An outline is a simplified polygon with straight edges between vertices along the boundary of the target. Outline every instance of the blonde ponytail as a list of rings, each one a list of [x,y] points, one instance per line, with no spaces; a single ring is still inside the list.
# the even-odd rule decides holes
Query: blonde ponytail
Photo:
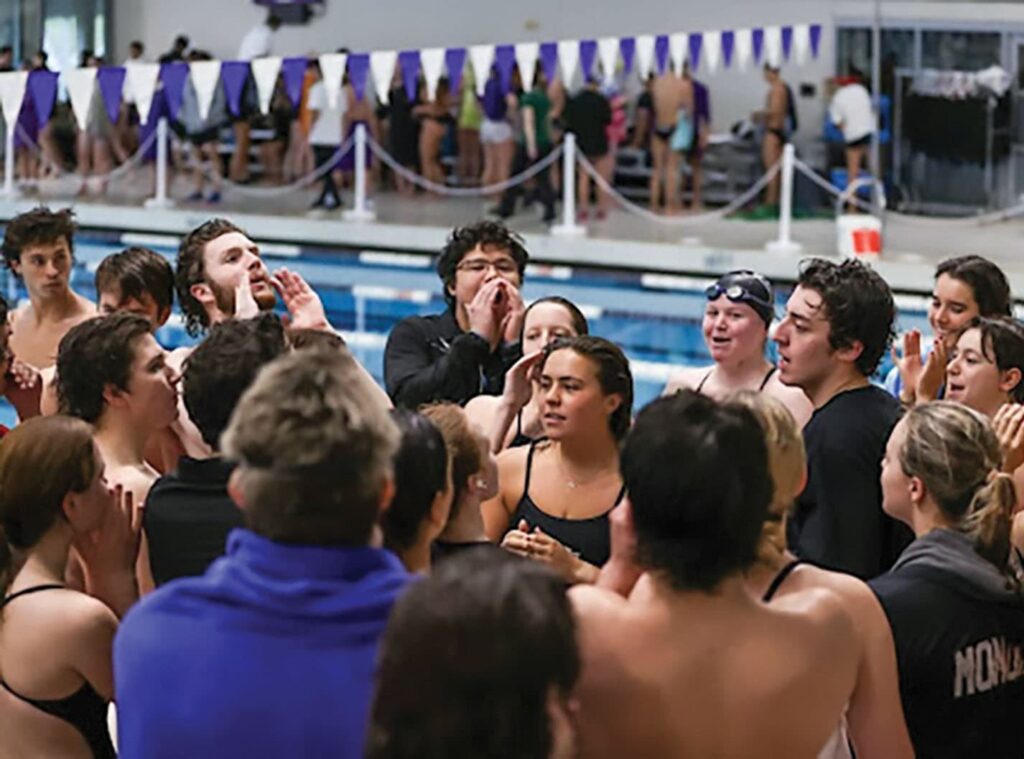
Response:
[[[969,506],[968,513],[961,526],[961,531],[971,537],[977,553],[998,567],[1005,568],[1009,560],[1013,514],[1017,501],[1016,489],[1011,475],[1004,473],[993,473],[987,482],[976,491]]]

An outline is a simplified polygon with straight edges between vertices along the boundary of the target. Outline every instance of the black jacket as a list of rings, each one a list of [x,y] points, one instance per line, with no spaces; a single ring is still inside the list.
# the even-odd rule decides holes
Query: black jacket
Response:
[[[522,356],[519,342],[503,345],[493,352],[485,339],[471,332],[463,332],[457,322],[453,311],[450,307],[442,314],[423,317],[417,316],[409,317],[396,324],[388,337],[384,358],[384,374],[387,391],[396,406],[414,409],[425,403],[445,400],[461,404],[480,394],[500,394],[503,389],[505,372]]]
[[[980,757],[987,759],[1019,759],[1024,756],[1024,735],[1018,721],[1024,711],[1024,598],[993,565],[975,552],[968,536],[946,529],[937,529],[914,541],[900,557],[890,572],[870,582],[890,621],[896,650],[901,697],[907,724],[917,756],[932,759]]]

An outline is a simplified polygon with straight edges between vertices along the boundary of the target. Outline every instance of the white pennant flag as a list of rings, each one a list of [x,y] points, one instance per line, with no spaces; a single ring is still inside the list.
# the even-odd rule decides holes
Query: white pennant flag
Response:
[[[734,38],[734,60],[738,69],[743,70],[747,67],[753,51],[753,47],[751,30],[749,28],[736,30]]]
[[[255,82],[261,113],[269,114],[270,105],[282,63],[281,57],[273,56],[253,59],[249,64]]]
[[[523,87],[528,91],[532,89],[534,80],[539,52],[539,43],[533,42],[515,44],[515,55]]]
[[[12,134],[20,112],[27,84],[28,71],[14,71],[10,72],[0,73],[0,105],[8,130]]]
[[[807,24],[798,24],[793,27],[792,50],[794,56],[797,63],[802,65],[806,63],[810,49],[810,26]]]
[[[429,100],[434,101],[436,94],[437,86],[444,68],[445,48],[425,48],[420,51],[420,61],[426,85]]]
[[[774,68],[780,68],[782,61],[781,28],[778,26],[769,26],[764,28],[764,56],[763,60]]]
[[[192,82],[196,92],[200,120],[205,122],[208,117],[220,75],[221,62],[216,60],[209,61],[194,61],[189,64]]]
[[[704,33],[703,38],[703,49],[709,73],[713,73],[717,68],[720,60],[721,50],[721,31],[709,31]]]
[[[319,55],[319,61],[328,107],[332,110],[337,109],[348,55],[344,53],[328,53]]]
[[[154,94],[157,86],[160,68],[158,63],[128,62],[125,66],[126,71],[125,84],[125,92],[136,105],[140,121],[144,126],[147,122]]]
[[[687,55],[687,49],[688,35],[685,33],[676,33],[669,36],[669,48],[673,69],[677,76],[682,76],[683,68]]]
[[[79,127],[83,132],[87,128],[91,102],[94,92],[95,81],[98,69],[92,67],[68,70],[65,74],[65,84],[68,91],[72,109]]]
[[[651,71],[653,62],[655,43],[655,39],[653,35],[641,35],[636,37],[635,44],[635,65],[637,73],[641,81],[645,81]]]
[[[606,37],[598,40],[598,52],[604,75],[605,81],[611,81],[615,74],[619,51],[619,39],[612,37]]]
[[[489,78],[491,67],[494,57],[494,45],[475,45],[469,47],[469,56],[473,68],[477,93],[481,97],[483,96],[486,84]]]
[[[373,82],[380,102],[386,105],[389,101],[389,93],[397,59],[397,51],[375,51],[370,54],[370,65]]]
[[[564,40],[558,42],[557,47],[563,84],[567,90],[570,88],[578,66],[579,56],[579,40]]]

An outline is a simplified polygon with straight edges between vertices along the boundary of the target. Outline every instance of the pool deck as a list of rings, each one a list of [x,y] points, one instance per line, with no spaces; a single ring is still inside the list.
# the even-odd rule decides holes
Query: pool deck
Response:
[[[106,197],[74,197],[77,184],[69,178],[47,182],[40,189],[42,194],[0,201],[0,221],[44,202],[52,206],[73,205],[82,227],[130,231],[134,241],[142,243],[149,234],[178,236],[212,216],[228,216],[259,240],[276,243],[280,253],[303,246],[338,246],[401,252],[436,253],[452,227],[484,217],[493,203],[479,199],[404,198],[389,192],[373,197],[377,220],[368,222],[345,221],[341,212],[308,212],[315,191],[301,188],[276,197],[254,197],[229,186],[220,205],[178,202],[171,208],[147,208],[141,205],[150,182],[143,170],[112,184]],[[800,258],[813,255],[834,256],[836,251],[835,222],[830,219],[798,219],[793,222],[793,239],[801,245],[800,252],[768,252],[764,246],[777,235],[777,222],[734,219],[692,220],[679,216],[666,225],[614,207],[605,221],[591,221],[583,237],[552,236],[534,208],[514,216],[508,223],[523,235],[534,261],[558,265],[586,265],[680,274],[714,274],[738,268],[752,268],[780,281],[793,280]],[[884,231],[886,250],[875,266],[897,291],[928,291],[935,264],[947,256],[973,253],[989,257],[1004,268],[1018,297],[1024,296],[1024,220],[1016,219],[986,223],[888,215]],[[182,197],[190,191],[180,176],[172,186],[172,196]],[[346,206],[351,205],[351,192],[344,193]]]

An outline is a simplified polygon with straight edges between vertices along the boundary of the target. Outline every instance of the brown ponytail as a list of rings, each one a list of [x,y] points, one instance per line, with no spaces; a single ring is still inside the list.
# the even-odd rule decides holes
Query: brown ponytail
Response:
[[[995,473],[988,482],[976,491],[969,507],[967,516],[961,526],[961,531],[972,538],[976,552],[1000,568],[1007,567],[1011,545],[1012,518],[1017,499],[1015,486],[1011,475],[1004,473]]]

